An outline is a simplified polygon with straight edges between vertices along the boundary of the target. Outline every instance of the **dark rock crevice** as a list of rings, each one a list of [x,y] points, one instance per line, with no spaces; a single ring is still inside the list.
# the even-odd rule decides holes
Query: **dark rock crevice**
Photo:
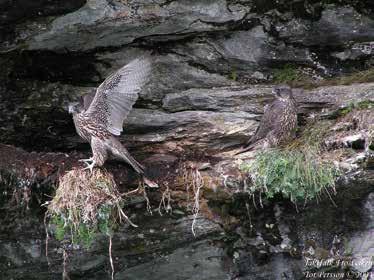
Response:
[[[8,81],[27,80],[35,80],[53,83],[58,82],[79,86],[92,86],[97,84],[104,79],[96,69],[97,59],[95,58],[95,54],[77,53],[56,53],[49,51],[24,51],[20,53],[15,53],[7,58],[13,62],[12,68],[8,75]]]
[[[16,0],[5,0],[0,3],[0,8],[2,12],[2,15],[0,19],[0,23],[2,26],[9,25],[32,19],[39,17],[57,16],[72,12],[78,9],[84,5],[86,1],[82,0],[72,1],[64,1],[64,2],[52,0],[38,0],[34,1]]]
[[[0,17],[0,41],[13,41],[17,36],[16,25],[25,23],[26,22],[34,20],[38,20],[45,18],[56,17],[77,10],[85,4],[86,0],[58,1],[42,0],[30,1],[18,0],[14,1],[10,0],[5,0],[0,3],[0,8],[1,12]]]

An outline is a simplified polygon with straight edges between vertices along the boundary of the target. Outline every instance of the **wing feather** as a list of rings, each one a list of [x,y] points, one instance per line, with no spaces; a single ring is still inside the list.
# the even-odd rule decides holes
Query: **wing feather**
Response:
[[[139,96],[139,94],[145,84],[148,80],[151,70],[151,62],[149,56],[143,56],[132,61],[116,72],[110,75],[98,88],[95,96],[86,112],[87,115],[103,125],[107,127],[108,131],[115,135],[120,135],[123,129],[123,123]]]
[[[247,145],[249,145],[257,141],[266,137],[269,132],[273,130],[278,128],[281,124],[280,117],[284,114],[285,106],[282,101],[276,99],[270,104],[266,105],[264,109],[264,113],[262,117],[259,125],[254,135],[250,139],[247,143]]]
[[[92,91],[88,93],[82,97],[82,102],[84,110],[87,110],[92,102],[95,96],[96,90],[94,91]]]

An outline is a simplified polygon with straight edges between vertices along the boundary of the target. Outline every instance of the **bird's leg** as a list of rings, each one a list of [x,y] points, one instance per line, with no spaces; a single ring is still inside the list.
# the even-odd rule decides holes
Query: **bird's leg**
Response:
[[[86,166],[83,170],[89,169],[91,172],[92,174],[92,170],[95,164],[93,157],[92,157],[88,159],[80,159],[79,162],[83,162]]]
[[[94,157],[91,157],[87,159],[80,159],[79,162],[83,162],[86,166],[83,170],[89,169],[91,172],[92,174],[92,170],[95,164],[95,162],[93,158]]]
[[[88,158],[90,159],[82,159],[78,160],[79,162],[83,162],[87,164],[87,162],[92,162],[93,161],[93,157]]]
[[[96,163],[92,158],[92,162],[93,163],[89,164],[86,162],[85,161],[86,167],[82,169],[85,170],[89,169],[92,174],[92,171]]]

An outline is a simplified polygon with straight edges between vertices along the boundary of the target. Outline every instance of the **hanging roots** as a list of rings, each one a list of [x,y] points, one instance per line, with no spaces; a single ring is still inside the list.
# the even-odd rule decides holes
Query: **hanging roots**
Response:
[[[152,215],[153,215],[151,204],[149,199],[148,196],[146,189],[146,185],[143,183],[142,182],[140,187],[143,193],[143,196],[146,202],[146,208],[149,214]]]
[[[171,201],[171,191],[170,191],[168,182],[164,182],[166,183],[164,184],[166,189],[163,191],[162,196],[158,209],[159,214],[162,216],[162,209],[164,209],[164,210],[167,214],[172,212]]]
[[[63,249],[63,270],[62,279],[65,280],[70,280],[70,277],[68,276],[67,267],[68,255],[65,249]]]
[[[183,181],[186,186],[187,200],[189,204],[190,200],[190,192],[192,191],[193,195],[192,204],[189,205],[193,214],[193,219],[191,227],[192,232],[194,236],[196,236],[195,232],[195,228],[196,220],[199,214],[200,208],[200,192],[204,185],[204,181],[199,170],[198,169],[195,164],[191,163],[189,166],[184,168],[184,170]]]

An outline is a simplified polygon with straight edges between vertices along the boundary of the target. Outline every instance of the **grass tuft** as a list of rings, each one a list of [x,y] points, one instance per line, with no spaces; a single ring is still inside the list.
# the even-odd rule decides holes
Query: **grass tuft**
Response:
[[[234,70],[233,70],[229,73],[229,77],[228,78],[233,81],[234,81],[234,82],[238,80],[238,75],[236,71]]]
[[[374,82],[374,68],[372,68],[365,70],[356,72],[351,74],[339,77],[334,79],[328,80],[326,80],[326,85],[350,85],[356,83],[365,83]]]
[[[370,68],[366,70],[359,71],[344,75],[331,78],[321,79],[317,79],[313,78],[310,74],[305,73],[301,68],[296,65],[287,64],[280,68],[276,69],[273,73],[273,82],[278,83],[286,83],[292,87],[308,89],[312,89],[317,87],[326,86],[330,86],[349,85],[357,83],[369,83],[374,82],[374,68]]]
[[[243,167],[244,171],[248,172],[252,180],[251,192],[254,193],[258,191],[265,194],[266,198],[272,198],[277,194],[279,194],[295,203],[302,200],[307,201],[317,198],[323,191],[335,193],[335,181],[339,173],[333,164],[321,161],[313,148],[303,150],[299,149],[273,149],[259,152],[254,161],[250,164]]]
[[[297,67],[290,64],[287,64],[283,66],[283,68],[276,69],[273,74],[274,76],[274,82],[279,83],[290,83],[298,81],[302,79],[302,76]]]
[[[337,110],[332,116],[334,118],[345,116],[352,112],[356,110],[357,111],[362,110],[373,109],[374,107],[374,101],[368,100],[362,100],[364,101],[356,102],[352,102],[346,106]]]
[[[91,172],[76,169],[68,172],[60,178],[59,185],[55,196],[48,206],[47,214],[50,219],[50,223],[55,227],[54,232],[56,239],[61,241],[70,236],[72,244],[82,244],[86,247],[90,246],[97,233],[103,233],[109,236],[116,223],[117,219],[124,215],[121,208],[123,204],[123,200],[119,192],[111,174],[101,169],[94,169],[91,175]]]
[[[295,203],[303,200],[306,202],[314,199],[318,200],[321,194],[325,192],[331,199],[331,193],[335,194],[335,183],[337,179],[341,174],[337,167],[332,163],[331,159],[324,157],[321,145],[321,141],[326,135],[331,122],[319,122],[318,125],[313,124],[309,124],[298,138],[285,147],[281,147],[258,152],[252,162],[242,164],[241,169],[247,173],[252,182],[249,192],[253,195],[257,192],[262,193],[268,198],[272,198],[276,195],[279,194]]]

